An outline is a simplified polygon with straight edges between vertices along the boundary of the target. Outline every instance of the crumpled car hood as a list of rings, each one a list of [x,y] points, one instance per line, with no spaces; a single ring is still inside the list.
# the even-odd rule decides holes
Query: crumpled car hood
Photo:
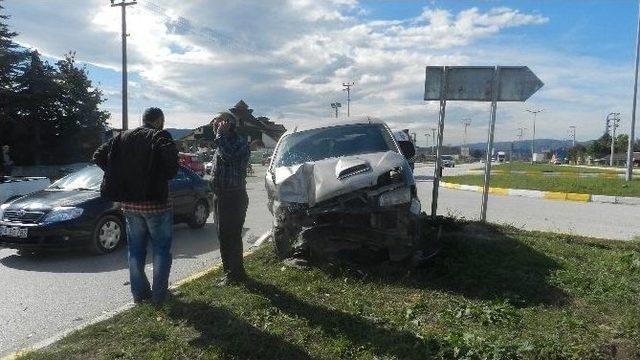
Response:
[[[413,185],[413,177],[410,172],[409,167],[404,156],[394,151],[388,151],[337,158],[328,159],[300,164],[288,167],[279,167],[275,169],[275,177],[276,197],[280,202],[299,203],[307,204],[312,207],[316,204],[329,199],[365,188],[375,186],[379,176],[397,167],[402,167],[406,185]]]

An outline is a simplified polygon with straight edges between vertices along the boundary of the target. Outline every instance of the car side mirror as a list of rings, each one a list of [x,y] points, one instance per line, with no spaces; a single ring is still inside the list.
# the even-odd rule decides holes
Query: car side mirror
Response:
[[[415,148],[414,144],[410,141],[400,141],[398,142],[400,149],[401,153],[406,157],[404,158],[410,159],[414,157],[415,155]]]

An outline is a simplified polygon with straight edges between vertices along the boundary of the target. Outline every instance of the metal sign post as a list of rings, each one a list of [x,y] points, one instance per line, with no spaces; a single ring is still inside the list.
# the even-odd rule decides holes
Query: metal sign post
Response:
[[[441,174],[441,155],[444,127],[444,123],[446,108],[446,103],[445,92],[447,81],[447,67],[445,66],[441,74],[440,83],[440,105],[438,125],[438,130],[436,150],[436,158],[432,194],[432,208],[431,216],[435,219],[437,212],[437,205],[439,185]]]
[[[493,144],[497,105],[497,101],[525,101],[544,85],[527,66],[494,66],[490,67],[468,66],[426,66],[426,75],[424,100],[440,100],[440,105],[436,160],[436,167],[434,173],[434,184],[432,202],[432,217],[436,216],[440,177],[441,155],[445,115],[446,100],[469,101],[491,101],[491,119],[489,129],[485,167],[485,172],[483,198],[481,210],[481,219],[485,222],[490,177],[491,155]]]
[[[487,145],[486,151],[485,168],[482,200],[481,209],[481,221],[485,222],[486,220],[487,205],[490,179],[492,152],[493,148],[495,124],[497,108],[497,100],[500,89],[500,66],[497,66],[494,71],[494,76],[492,90],[491,112],[489,126]]]

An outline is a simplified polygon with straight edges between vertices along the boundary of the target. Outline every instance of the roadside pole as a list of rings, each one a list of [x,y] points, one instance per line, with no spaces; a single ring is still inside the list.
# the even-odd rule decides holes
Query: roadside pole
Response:
[[[439,112],[438,129],[436,151],[436,158],[432,194],[432,200],[431,215],[434,220],[437,215],[437,206],[439,190],[439,185],[441,173],[441,150],[443,139],[444,123],[446,108],[446,99],[447,77],[447,68],[446,65],[443,69],[441,76],[440,101]]]
[[[500,66],[496,66],[494,72],[494,77],[492,83],[491,111],[486,152],[485,166],[483,190],[483,195],[481,207],[481,221],[484,222],[486,221],[487,204],[490,180],[491,164],[491,153],[493,148],[495,124],[496,116],[498,95],[500,92]]]
[[[633,148],[635,140],[636,109],[637,101],[638,79],[639,64],[640,52],[640,3],[638,9],[638,18],[637,35],[636,52],[635,67],[634,84],[633,105],[631,117],[632,117],[630,131],[628,141],[626,175],[626,181],[631,181],[633,177]]]

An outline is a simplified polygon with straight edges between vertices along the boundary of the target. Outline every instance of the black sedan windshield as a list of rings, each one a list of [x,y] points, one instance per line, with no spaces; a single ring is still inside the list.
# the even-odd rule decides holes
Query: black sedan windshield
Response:
[[[309,130],[289,135],[283,139],[276,153],[275,166],[288,166],[330,158],[386,151],[396,151],[393,140],[384,126],[380,124],[356,124]]]
[[[99,190],[103,177],[103,172],[98,166],[88,166],[78,171],[68,175],[60,179],[52,184],[48,189],[61,190],[66,190],[64,191],[73,190],[85,189],[94,190]]]

